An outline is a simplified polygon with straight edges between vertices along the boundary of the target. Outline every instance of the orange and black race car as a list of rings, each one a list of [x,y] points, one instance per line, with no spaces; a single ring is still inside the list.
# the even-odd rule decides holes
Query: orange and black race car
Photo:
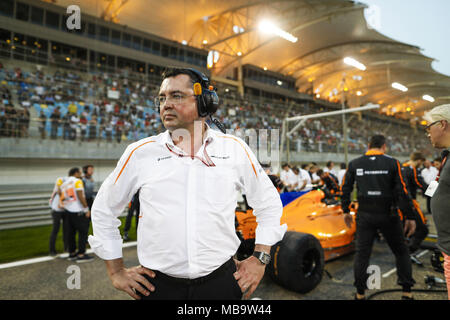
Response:
[[[354,240],[356,227],[354,222],[349,229],[345,223],[343,212],[339,203],[333,198],[329,198],[323,190],[313,190],[284,205],[281,224],[287,223],[288,229],[281,241],[272,246],[271,251],[272,258],[267,270],[272,279],[279,284],[291,290],[302,293],[308,292],[315,288],[321,281],[324,268],[324,262],[337,258],[343,255],[354,251]],[[242,242],[238,252],[238,259],[242,259],[253,253],[256,225],[256,219],[251,209],[244,211],[236,211],[236,231]],[[351,213],[354,218],[357,208],[357,203],[352,203]]]

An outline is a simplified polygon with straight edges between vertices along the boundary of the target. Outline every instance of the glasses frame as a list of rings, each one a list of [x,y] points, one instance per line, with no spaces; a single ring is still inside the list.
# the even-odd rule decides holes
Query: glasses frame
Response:
[[[194,94],[192,95],[187,95],[180,93],[176,93],[168,96],[168,98],[165,96],[158,96],[154,98],[154,103],[157,108],[159,108],[163,105],[164,105],[169,101],[171,101],[176,104],[179,104],[187,98],[190,97],[195,96]],[[163,102],[160,101],[161,98],[165,98]],[[179,95],[179,97],[174,97],[174,95]]]
[[[435,121],[431,123],[425,127],[425,134],[428,138],[428,136],[430,132],[430,128],[434,125],[441,122],[443,120],[439,120]]]

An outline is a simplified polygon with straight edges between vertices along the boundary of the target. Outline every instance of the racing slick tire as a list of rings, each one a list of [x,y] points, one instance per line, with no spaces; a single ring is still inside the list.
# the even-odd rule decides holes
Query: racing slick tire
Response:
[[[320,282],[322,278],[324,267],[324,254],[320,242],[312,235],[308,233],[292,232],[286,232],[282,240],[271,247],[271,255],[272,258],[267,270],[270,277],[278,284],[290,290],[301,293],[306,293],[314,289]]]

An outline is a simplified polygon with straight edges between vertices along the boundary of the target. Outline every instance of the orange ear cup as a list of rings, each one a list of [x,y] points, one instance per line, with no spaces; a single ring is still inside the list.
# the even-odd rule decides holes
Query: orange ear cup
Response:
[[[197,82],[198,83],[195,83],[193,87],[194,91],[194,93],[197,97],[198,96],[202,94],[202,88],[201,84]]]

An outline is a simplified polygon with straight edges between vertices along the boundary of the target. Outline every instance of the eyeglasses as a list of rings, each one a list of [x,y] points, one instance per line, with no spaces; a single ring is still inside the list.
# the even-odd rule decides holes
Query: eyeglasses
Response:
[[[430,131],[429,133],[431,127],[435,124],[441,122],[441,120],[440,120],[433,122],[425,127],[425,135],[428,137],[430,133]]]
[[[155,106],[158,108],[162,105],[163,105],[168,102],[166,101],[171,101],[176,104],[179,104],[187,98],[190,97],[195,96],[193,95],[186,95],[178,93],[174,93],[167,96],[164,96],[162,95],[155,98],[154,99]]]
[[[438,120],[438,121],[433,122],[425,127],[425,131],[428,132],[433,125],[440,122],[442,120]]]

